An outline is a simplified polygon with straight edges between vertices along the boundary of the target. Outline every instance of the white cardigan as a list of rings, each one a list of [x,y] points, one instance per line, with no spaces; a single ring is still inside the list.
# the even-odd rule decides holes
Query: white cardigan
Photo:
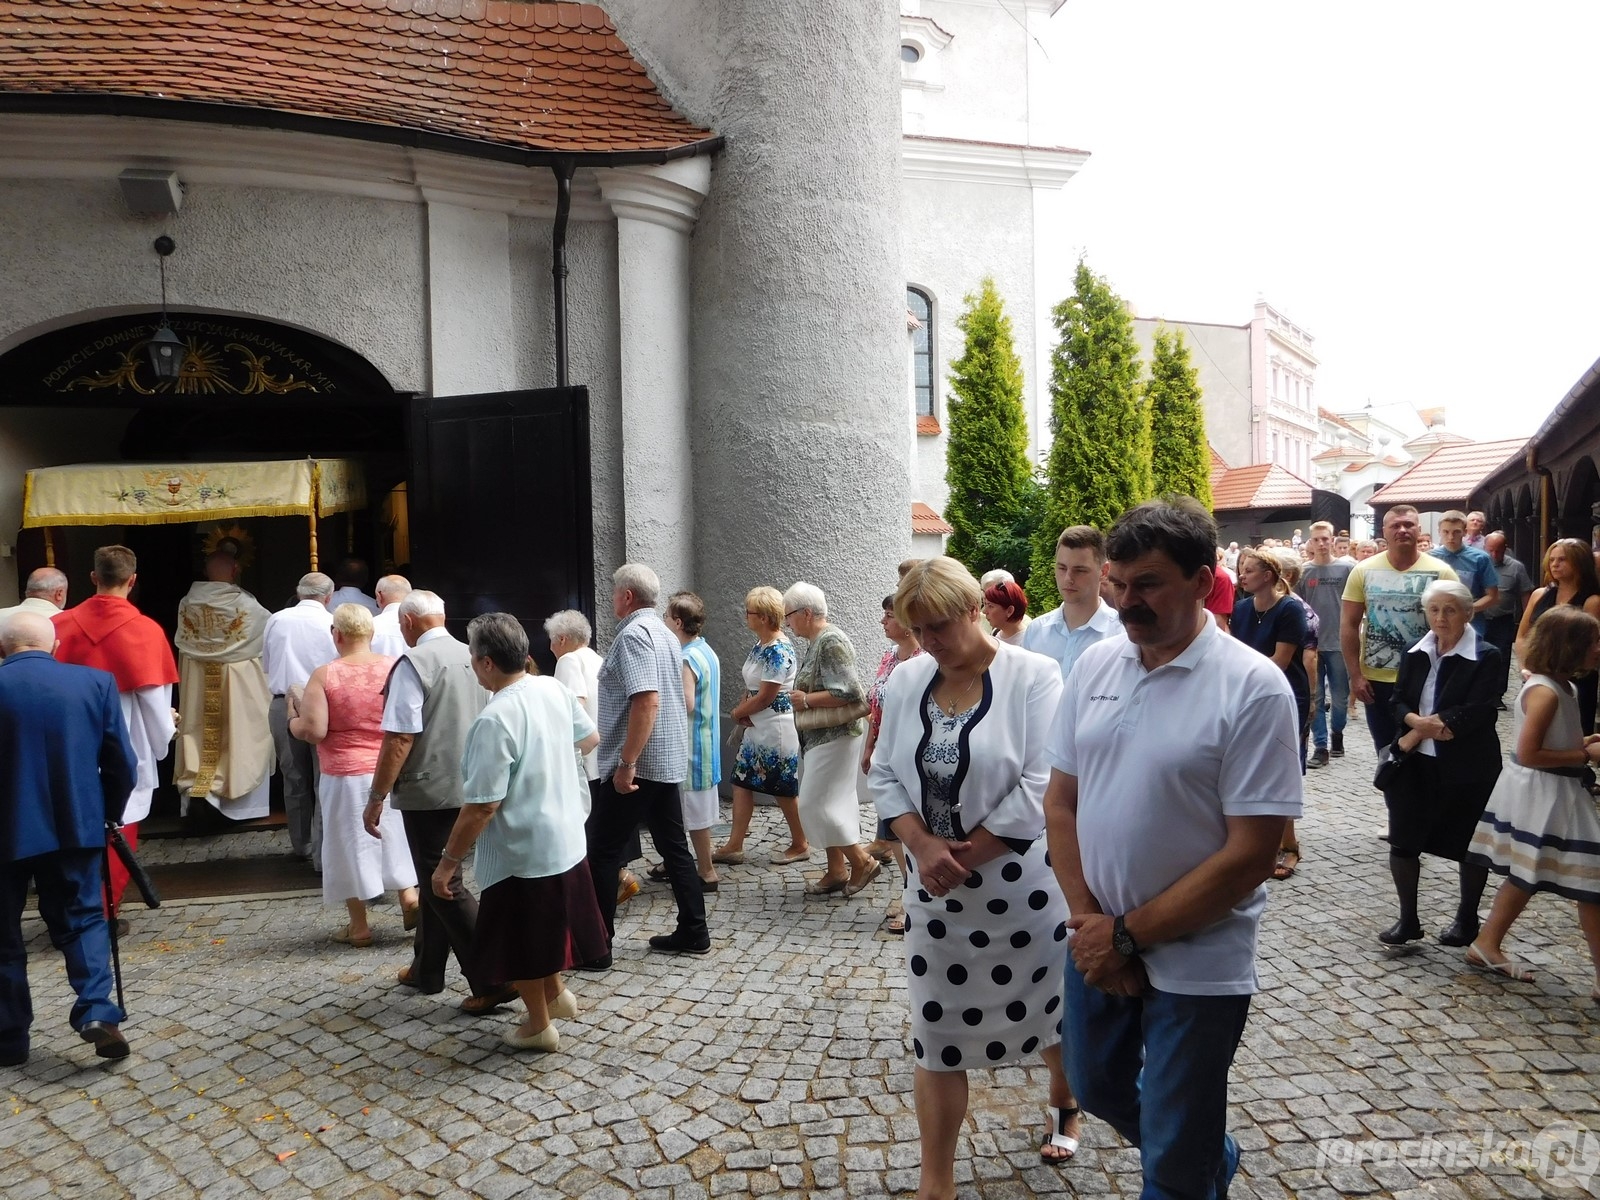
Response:
[[[962,829],[969,835],[980,826],[997,837],[1034,841],[1044,830],[1043,798],[1052,769],[1044,756],[1063,688],[1059,666],[1052,658],[998,642],[996,655],[984,679],[985,709],[970,719],[965,729],[969,767],[961,786],[958,811]],[[896,668],[884,689],[881,726],[870,769],[869,786],[879,818],[887,821],[906,814],[922,814],[923,785],[919,752],[929,731],[924,719],[927,694],[938,666],[931,656],[921,654]]]

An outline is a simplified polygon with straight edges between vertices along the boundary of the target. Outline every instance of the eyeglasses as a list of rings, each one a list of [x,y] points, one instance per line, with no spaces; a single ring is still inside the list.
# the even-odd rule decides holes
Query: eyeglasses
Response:
[[[805,609],[798,609],[794,610],[785,611],[785,618],[790,619],[798,613],[806,611]]]

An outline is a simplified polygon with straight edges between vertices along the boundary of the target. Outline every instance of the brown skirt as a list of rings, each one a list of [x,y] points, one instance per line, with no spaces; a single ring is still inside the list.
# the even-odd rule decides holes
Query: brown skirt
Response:
[[[482,892],[474,935],[474,955],[483,986],[500,987],[514,981],[539,979],[609,955],[610,944],[593,888],[586,858],[561,875],[536,878],[508,877]]]

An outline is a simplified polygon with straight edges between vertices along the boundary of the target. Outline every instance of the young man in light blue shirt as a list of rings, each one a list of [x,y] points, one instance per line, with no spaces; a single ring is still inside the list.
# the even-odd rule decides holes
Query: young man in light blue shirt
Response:
[[[1468,521],[1466,514],[1453,509],[1440,518],[1439,529],[1442,546],[1432,549],[1433,556],[1449,565],[1472,594],[1474,601],[1472,626],[1481,637],[1487,634],[1486,611],[1496,605],[1499,599],[1499,571],[1488,552],[1466,544]]]
[[[1055,553],[1055,581],[1063,604],[1031,622],[1024,631],[1023,648],[1057,660],[1065,682],[1079,656],[1092,644],[1121,632],[1121,624],[1116,612],[1101,597],[1101,584],[1106,572],[1105,536],[1092,526],[1070,526],[1060,534]]]

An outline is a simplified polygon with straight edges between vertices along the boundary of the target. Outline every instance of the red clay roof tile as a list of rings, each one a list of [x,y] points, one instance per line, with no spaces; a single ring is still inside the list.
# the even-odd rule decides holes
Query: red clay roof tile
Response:
[[[913,534],[936,534],[947,535],[955,531],[934,509],[922,502],[914,501],[911,506],[911,520]]]
[[[674,112],[624,45],[603,9],[596,5],[495,0],[195,0],[0,0],[0,108],[23,97],[121,98],[196,103],[370,126],[375,138],[393,140],[396,131],[439,135],[525,151],[577,154],[686,151],[715,137]]]
[[[1212,507],[1214,512],[1304,506],[1311,504],[1311,485],[1277,463],[1269,463],[1229,469],[1221,465],[1221,458],[1214,455],[1211,469]]]
[[[1446,507],[1466,503],[1470,496],[1490,475],[1525,448],[1528,439],[1502,439],[1486,442],[1467,442],[1446,444],[1414,464],[1375,493],[1369,502],[1384,505],[1400,503]]]

